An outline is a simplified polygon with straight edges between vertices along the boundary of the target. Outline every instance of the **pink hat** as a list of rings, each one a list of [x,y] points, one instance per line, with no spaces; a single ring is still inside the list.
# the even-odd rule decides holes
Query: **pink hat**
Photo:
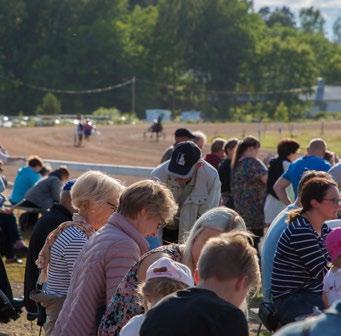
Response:
[[[162,257],[156,261],[151,265],[149,267],[146,274],[146,281],[150,279],[157,278],[167,278],[175,280],[184,283],[190,287],[194,286],[194,281],[190,269],[185,265],[178,262],[172,260],[166,257]]]
[[[341,227],[337,227],[337,228],[332,229],[330,233],[327,236],[325,243],[332,262],[334,263],[339,256],[341,256]]]

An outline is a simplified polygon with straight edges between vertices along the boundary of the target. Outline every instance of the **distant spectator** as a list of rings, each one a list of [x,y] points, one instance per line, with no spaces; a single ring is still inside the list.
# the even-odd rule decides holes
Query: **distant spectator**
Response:
[[[38,181],[33,187],[29,189],[25,195],[24,200],[19,205],[24,207],[37,208],[44,210],[50,209],[55,203],[59,203],[60,198],[60,194],[63,183],[65,183],[69,177],[70,174],[68,169],[65,167],[61,167],[51,172],[48,176]]]
[[[336,183],[330,179],[316,177],[305,183],[302,189],[301,200],[302,207],[289,212],[288,219],[289,224],[282,234],[278,243],[272,270],[272,291],[273,301],[278,311],[280,324],[284,325],[291,322],[300,317],[312,314],[314,305],[321,310],[325,309],[322,297],[323,279],[328,270],[329,256],[325,246],[325,239],[330,230],[324,221],[336,218],[339,207],[339,192]]]
[[[145,282],[139,287],[143,298],[145,309],[147,310],[151,308],[164,297],[177,291],[182,290],[188,287],[193,287],[194,283],[190,269],[186,266],[171,259],[166,257],[162,257],[151,265],[147,270]],[[140,328],[145,318],[146,314],[141,314],[135,316],[131,319],[129,321],[120,332],[120,336],[140,336]]]
[[[220,180],[217,172],[214,168],[201,158],[201,151],[194,142],[189,141],[179,143],[175,148],[172,154],[171,160],[165,162],[154,169],[151,174],[151,178],[159,180],[167,186],[172,192],[179,207],[177,215],[174,219],[172,227],[165,228],[163,237],[164,241],[170,242],[183,241],[185,234],[188,233],[198,217],[208,210],[219,205],[220,201]]]
[[[123,186],[116,180],[100,172],[94,171],[90,171],[81,175],[77,180],[71,190],[72,205],[79,211],[73,214],[72,221],[68,221],[60,225],[53,231],[49,234],[42,249],[39,253],[37,261],[37,265],[41,272],[39,278],[39,282],[44,283],[44,291],[36,296],[36,300],[42,304],[46,309],[47,318],[44,327],[46,335],[51,335],[56,321],[65,299],[68,291],[76,260],[90,237],[106,223],[109,217],[118,207],[118,202]],[[87,271],[86,276],[97,276]]]
[[[226,157],[221,163],[218,168],[218,171],[221,183],[221,189],[223,204],[228,207],[234,209],[233,201],[231,193],[231,162],[236,148],[239,140],[236,138],[231,138],[227,140],[227,141],[224,147],[224,152],[225,150]]]
[[[185,128],[180,128],[176,130],[174,134],[175,141],[173,145],[166,149],[161,159],[161,163],[162,163],[171,159],[172,154],[174,150],[174,147],[179,143],[185,141],[194,140],[196,137],[189,129]]]
[[[264,207],[265,223],[268,227],[275,218],[287,205],[279,200],[273,188],[273,187],[276,182],[288,168],[291,162],[295,161],[297,159],[299,147],[300,147],[299,143],[294,140],[289,139],[285,139],[280,141],[277,146],[277,153],[278,155],[269,162],[267,186],[267,194]]]
[[[321,314],[304,320],[302,321],[293,323],[279,330],[274,336],[339,336],[341,328],[341,301],[337,301],[329,308]]]
[[[197,145],[200,149],[202,151],[204,147],[207,142],[207,137],[205,133],[199,130],[198,131],[194,131],[193,134],[196,137],[193,140],[193,142],[197,144]]]
[[[326,150],[324,157],[325,160],[329,162],[332,167],[338,162],[335,161],[338,161],[336,157],[337,156],[336,153],[332,152],[333,151]]]
[[[158,229],[173,218],[177,208],[172,195],[170,191],[160,183],[149,180],[143,180],[130,185],[122,194],[120,198],[118,212],[112,215],[106,225],[95,235],[89,241],[83,249],[75,266],[68,294],[62,310],[57,321],[53,335],[74,336],[95,335],[97,328],[98,308],[104,309],[109,303],[121,280],[130,269],[148,249],[148,245],[145,239],[146,236],[155,235]]]
[[[263,230],[265,226],[263,208],[266,191],[267,175],[267,169],[263,163],[263,162],[258,159],[258,154],[260,146],[260,142],[254,137],[248,136],[238,143],[232,162],[231,190],[232,196],[234,202],[235,210],[242,216],[246,223],[247,227],[256,237],[254,240],[257,247],[261,237],[263,236]]]
[[[8,164],[10,164],[17,161],[25,161],[25,157],[17,156],[11,156],[5,148],[0,144],[0,159],[3,163]]]
[[[279,200],[286,205],[289,205],[291,202],[286,192],[286,188],[291,184],[292,184],[296,199],[297,195],[297,188],[300,180],[304,171],[308,170],[312,170],[323,171],[327,172],[331,167],[330,163],[323,159],[327,148],[326,142],[323,139],[317,138],[311,140],[307,149],[307,155],[304,156],[291,163],[288,168],[283,174],[277,181],[273,187],[273,191],[274,190]]]
[[[41,158],[37,156],[30,156],[27,160],[27,166],[22,167],[19,169],[15,179],[13,188],[12,193],[10,197],[10,201],[12,204],[16,204],[22,201],[26,193],[41,177],[39,173],[43,166],[43,162]]]
[[[46,177],[52,170],[51,166],[48,164],[44,164],[44,165],[39,172],[39,173],[42,177]]]
[[[326,247],[330,257],[332,265],[330,269],[325,276],[323,282],[323,300],[326,307],[330,306],[336,301],[341,300],[341,227],[333,229],[327,236],[326,241]]]
[[[43,214],[35,225],[30,240],[25,269],[24,292],[25,307],[30,319],[34,317],[37,314],[36,303],[29,298],[30,292],[35,289],[39,274],[39,271],[35,263],[49,233],[56,229],[60,224],[72,220],[73,213],[77,211],[72,207],[70,192],[75,180],[71,180],[65,184],[61,192],[59,204],[54,204],[49,211]]]
[[[226,140],[221,138],[215,138],[211,145],[211,153],[206,155],[205,157],[205,161],[211,164],[214,168],[218,169],[219,166],[221,162],[225,157],[226,156],[224,148],[226,143]]]
[[[140,330],[140,336],[157,336],[161,335],[184,336],[192,335],[201,336],[224,336],[228,335],[239,336],[249,336],[248,325],[244,314],[239,308],[245,299],[250,289],[258,289],[260,280],[257,252],[250,244],[248,240],[250,236],[245,232],[234,231],[209,240],[205,245],[199,259],[196,276],[198,283],[197,287],[181,290],[166,297],[147,312],[146,318]]]

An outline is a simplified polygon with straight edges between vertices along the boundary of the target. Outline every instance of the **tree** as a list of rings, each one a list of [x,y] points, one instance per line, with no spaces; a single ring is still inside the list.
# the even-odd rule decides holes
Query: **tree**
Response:
[[[341,17],[338,17],[335,21],[333,25],[333,33],[335,42],[341,44]]]
[[[266,23],[269,27],[271,27],[277,24],[283,26],[293,28],[296,26],[295,18],[294,14],[290,11],[289,7],[284,6],[281,8],[277,8],[269,15],[267,20]]]
[[[287,107],[283,101],[281,101],[279,105],[277,107],[274,114],[274,120],[277,121],[284,121],[284,122],[288,121],[289,111]]]
[[[308,7],[310,8],[305,8],[300,10],[299,15],[301,27],[305,32],[312,33],[323,33],[324,31],[325,20],[322,15],[319,9],[314,9],[314,7]]]
[[[42,105],[38,105],[36,112],[38,114],[54,115],[62,113],[61,112],[61,104],[57,97],[51,93],[47,93],[43,98]]]

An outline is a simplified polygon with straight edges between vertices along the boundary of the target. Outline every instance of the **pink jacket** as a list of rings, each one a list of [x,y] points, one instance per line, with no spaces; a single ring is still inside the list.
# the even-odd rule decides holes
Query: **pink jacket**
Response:
[[[96,325],[95,321],[97,309],[101,306],[109,303],[120,281],[129,270],[148,249],[148,245],[145,239],[124,217],[119,214],[113,214],[106,225],[91,237],[84,247],[75,264],[68,293],[52,334],[54,336],[78,336],[96,335]]]

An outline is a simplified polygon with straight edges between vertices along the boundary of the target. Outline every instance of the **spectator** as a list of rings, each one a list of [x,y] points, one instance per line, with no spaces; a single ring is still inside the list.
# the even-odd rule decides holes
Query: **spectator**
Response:
[[[39,274],[38,268],[35,263],[49,233],[56,229],[61,223],[67,222],[72,220],[72,215],[77,211],[73,207],[71,201],[71,196],[70,192],[75,180],[71,180],[66,183],[63,188],[60,197],[60,204],[54,204],[48,212],[44,213],[35,225],[31,236],[28,251],[25,270],[24,291],[25,308],[28,313],[28,319],[35,318],[37,314],[36,303],[29,298],[30,292],[35,289]]]
[[[326,239],[326,247],[330,257],[332,265],[330,269],[327,273],[324,279],[323,284],[323,300],[326,307],[330,306],[336,301],[341,300],[341,228],[339,227],[332,230],[328,235]]]
[[[205,161],[201,159],[201,151],[192,141],[178,143],[174,150],[170,161],[165,162],[154,169],[151,174],[152,178],[160,180],[163,183],[171,190],[179,207],[178,212],[171,227],[165,229],[163,236],[164,241],[171,242],[182,241],[186,233],[190,231],[197,218],[209,209],[218,206],[220,202],[220,181],[217,171]]]
[[[51,173],[52,169],[50,165],[49,164],[45,164],[41,169],[39,172],[39,175],[40,173],[41,177],[45,177],[49,175]]]
[[[286,139],[279,142],[277,146],[277,152],[278,156],[269,161],[269,167],[267,185],[267,194],[265,203],[264,207],[265,223],[268,227],[275,218],[287,205],[279,200],[273,188],[273,187],[276,182],[288,168],[291,162],[295,161],[298,155],[299,145],[295,140]]]
[[[140,332],[141,336],[167,335],[178,336],[196,335],[215,336],[225,335],[244,336],[249,335],[247,322],[243,312],[239,308],[245,299],[250,289],[259,287],[260,279],[257,252],[249,243],[250,235],[245,232],[229,232],[215,238],[211,238],[205,245],[198,261],[198,271],[196,275],[199,281],[197,287],[179,291],[168,296],[148,311]]]
[[[22,263],[21,257],[25,256],[27,252],[27,247],[22,239],[21,234],[18,228],[16,218],[8,209],[3,208],[4,203],[6,199],[4,195],[0,194],[0,238],[1,254],[6,256],[6,263]],[[7,180],[3,173],[3,164],[0,160],[0,193],[6,190],[7,184]]]
[[[294,321],[298,317],[311,314],[315,305],[322,310],[324,306],[322,299],[322,287],[323,279],[328,270],[329,257],[324,242],[326,237],[330,230],[324,222],[331,219],[335,219],[339,208],[339,192],[335,182],[328,179],[316,177],[305,183],[302,189],[301,198],[302,207],[291,211],[288,215],[289,225],[282,234],[278,243],[273,265],[272,278],[272,296],[279,315],[280,324],[284,325]]]
[[[43,162],[41,158],[37,156],[30,156],[27,161],[27,166],[22,167],[19,169],[15,179],[13,188],[12,193],[10,197],[10,201],[12,204],[16,204],[22,201],[26,193],[41,177],[39,172],[43,166]]]
[[[145,281],[146,271],[151,264],[162,257],[167,256],[173,260],[183,263],[190,268],[193,275],[197,266],[197,262],[203,246],[209,238],[218,236],[219,234],[236,229],[241,230],[246,230],[245,224],[242,218],[233,210],[223,207],[219,207],[210,210],[203,214],[195,223],[190,232],[184,245],[173,244],[162,246],[147,253],[129,270],[119,285],[115,294],[102,319],[99,331],[99,336],[117,336],[121,328],[135,315],[144,313],[144,307],[142,306],[140,297],[138,293],[138,283]]]
[[[337,164],[331,168],[328,172],[333,178],[337,183],[340,189],[341,185],[341,163],[339,163]]]
[[[211,164],[214,168],[218,169],[218,167],[223,159],[224,159],[226,154],[224,148],[226,144],[226,140],[221,138],[217,138],[212,142],[211,147],[211,153],[206,155],[205,157],[205,161]]]
[[[207,137],[205,133],[199,130],[194,132],[193,133],[193,134],[195,137],[192,141],[199,147],[201,151],[202,151],[207,142]],[[189,140],[191,140],[190,138]]]
[[[257,158],[260,146],[260,142],[255,138],[251,136],[248,136],[238,143],[232,162],[231,191],[234,202],[235,210],[242,216],[246,223],[248,229],[256,236],[254,240],[257,248],[260,239],[263,235],[264,223],[263,205],[265,197],[267,178],[267,169],[263,163]]]
[[[337,154],[334,152],[332,152],[328,150],[327,149],[323,158],[325,158],[323,159],[330,163],[331,167],[333,167],[338,161]]]
[[[264,240],[263,248],[261,252],[262,289],[263,293],[263,301],[268,302],[272,302],[271,293],[271,280],[273,264],[277,246],[279,239],[283,232],[287,227],[288,213],[292,210],[298,208],[300,205],[301,192],[303,187],[307,182],[315,177],[327,178],[331,178],[329,174],[325,172],[317,171],[306,171],[303,175],[300,181],[298,188],[298,196],[294,203],[293,203],[288,206],[274,219],[266,233]]]
[[[223,205],[233,209],[234,208],[233,201],[231,194],[231,162],[236,148],[239,140],[236,138],[231,138],[227,140],[227,141],[224,147],[225,155],[226,153],[226,158],[223,160],[218,168],[218,171],[221,183],[221,190]]]
[[[52,335],[55,322],[62,307],[70,285],[71,277],[75,264],[76,259],[82,250],[84,245],[93,234],[105,224],[111,214],[117,209],[119,197],[123,188],[121,184],[116,180],[100,172],[93,171],[89,171],[78,178],[71,191],[72,204],[79,211],[73,215],[72,220],[59,225],[60,226],[49,234],[43,247],[39,254],[37,261],[37,265],[41,272],[39,278],[39,282],[45,282],[43,292],[36,295],[35,300],[40,302],[45,307],[47,318],[44,327],[46,335]]]
[[[108,304],[118,285],[121,280],[134,263],[138,261],[141,255],[148,251],[148,247],[145,237],[151,235],[155,235],[159,227],[171,220],[175,213],[177,208],[171,193],[166,187],[159,183],[149,180],[145,180],[133,184],[124,191],[120,198],[118,213],[113,214],[99,233],[93,236],[83,249],[73,273],[69,292],[55,327],[54,335],[72,336],[83,335],[94,335],[97,329],[96,322],[97,310]]]
[[[326,161],[323,158],[325,154],[327,145],[323,139],[316,138],[318,139],[312,139],[307,150],[307,155],[297,160],[290,164],[288,168],[284,173],[277,181],[273,187],[273,191],[274,190],[279,200],[286,205],[289,205],[291,202],[286,193],[286,189],[291,183],[295,194],[295,198],[297,198],[297,190],[299,182],[305,170],[311,170],[323,171],[327,172],[332,166]]]
[[[25,161],[25,159],[24,157],[16,156],[11,156],[5,148],[0,144],[0,159],[3,163],[8,164],[10,164],[17,161]]]
[[[143,297],[145,309],[148,310],[164,297],[179,290],[182,290],[188,287],[193,287],[194,283],[190,269],[186,266],[182,264],[165,257],[163,257],[151,264],[146,273],[146,279],[144,284],[140,285],[140,292]],[[145,314],[133,316],[120,332],[120,336],[139,336],[140,328],[145,318]]]
[[[185,141],[194,140],[196,137],[191,131],[186,128],[180,128],[176,130],[174,134],[175,140],[174,144],[168,148],[166,150],[163,155],[161,159],[161,164],[166,161],[170,160],[175,147],[178,143]]]
[[[42,209],[46,211],[52,207],[54,203],[59,203],[60,199],[60,194],[62,187],[63,183],[66,182],[70,175],[69,170],[65,167],[61,167],[51,172],[51,173],[46,177],[39,180],[33,187],[29,189],[25,195],[24,200],[18,204],[19,206]]]
[[[340,336],[341,324],[341,301],[337,301],[328,309],[321,314],[303,321],[292,323],[278,331],[274,336],[336,336]]]

